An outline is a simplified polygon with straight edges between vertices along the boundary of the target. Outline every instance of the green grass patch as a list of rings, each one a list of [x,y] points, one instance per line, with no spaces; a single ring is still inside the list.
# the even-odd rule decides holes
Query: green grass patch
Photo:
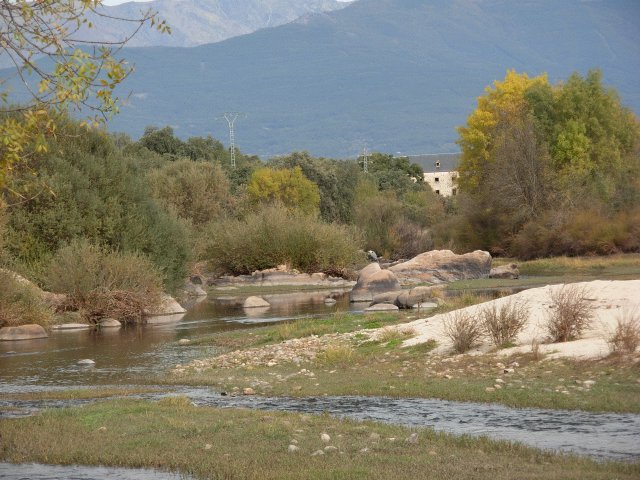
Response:
[[[429,479],[594,479],[607,478],[630,479],[640,476],[640,464],[603,463],[568,455],[560,456],[505,442],[493,441],[484,438],[456,437],[426,429],[411,429],[371,422],[350,421],[329,416],[196,407],[183,397],[155,402],[123,400],[98,403],[79,408],[47,411],[36,417],[0,421],[3,438],[0,459],[5,462],[97,465],[168,470],[208,479],[407,479],[424,478],[427,471]],[[337,449],[320,456],[311,456],[312,452],[322,449],[329,444]],[[404,440],[413,433],[417,433],[417,443],[409,443]],[[328,444],[321,441],[321,433],[327,433],[331,439]],[[299,451],[288,453],[288,447],[294,441]]]

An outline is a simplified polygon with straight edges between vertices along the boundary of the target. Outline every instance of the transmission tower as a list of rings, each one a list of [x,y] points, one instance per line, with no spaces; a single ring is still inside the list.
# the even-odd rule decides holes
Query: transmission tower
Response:
[[[369,161],[368,155],[368,151],[366,145],[365,145],[363,149],[363,167],[364,173],[368,173],[368,159]]]
[[[226,112],[222,115],[227,122],[229,127],[230,153],[231,157],[231,167],[234,168],[236,167],[235,144],[235,121],[240,117],[244,115],[239,112]]]

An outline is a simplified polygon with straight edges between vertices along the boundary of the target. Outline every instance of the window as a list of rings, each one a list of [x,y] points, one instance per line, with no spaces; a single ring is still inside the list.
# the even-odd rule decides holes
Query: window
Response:
[[[435,177],[435,182],[439,182],[439,177]]]
[[[436,194],[440,194],[440,190],[435,190],[435,192]]]
[[[440,163],[439,161],[436,161],[435,164],[436,169],[439,169],[441,164]]]

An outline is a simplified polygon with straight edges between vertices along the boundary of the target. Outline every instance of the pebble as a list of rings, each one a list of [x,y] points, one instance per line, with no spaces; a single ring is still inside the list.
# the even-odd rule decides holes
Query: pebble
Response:
[[[487,392],[491,392],[495,391],[495,388],[491,387],[486,387],[485,390]]]
[[[501,383],[505,383],[503,379],[499,378],[498,377],[495,381],[495,382],[500,384]]]
[[[107,430],[108,429],[104,426],[100,426],[102,427],[98,428],[98,431],[103,432]]]
[[[329,435],[325,433],[322,433],[320,436],[320,438],[323,442],[328,443],[331,439]]]
[[[289,453],[293,453],[298,451],[300,450],[298,446],[291,444],[288,447],[288,451]]]
[[[310,455],[312,456],[316,456],[325,455],[325,452],[322,450],[317,450]]]
[[[361,453],[366,453],[370,450],[366,447],[364,448],[363,448],[360,450],[358,451]]]
[[[444,377],[445,379],[449,379],[453,378],[451,375],[447,374],[445,374]]]
[[[498,384],[496,384],[492,387],[495,389],[501,389],[502,387],[502,385]]]
[[[186,345],[192,342],[191,341],[190,339],[180,339],[178,342],[179,345]]]
[[[515,369],[513,368],[506,368],[502,371],[506,374],[510,373],[514,373],[515,371]]]
[[[255,393],[255,392],[252,388],[248,387],[243,389],[243,395],[254,395]]]
[[[338,450],[338,448],[334,446],[330,445],[328,447],[327,445],[324,449],[325,452],[333,452]]]
[[[209,450],[212,449],[213,446],[210,444],[205,444],[204,448],[205,450]]]
[[[596,384],[596,381],[592,380],[587,380],[583,382],[583,385],[588,388],[589,388]]]
[[[418,434],[416,433],[412,433],[406,440],[406,442],[413,444],[417,444],[418,442]]]
[[[94,360],[90,359],[82,359],[77,362],[78,365],[95,365],[96,362]]]

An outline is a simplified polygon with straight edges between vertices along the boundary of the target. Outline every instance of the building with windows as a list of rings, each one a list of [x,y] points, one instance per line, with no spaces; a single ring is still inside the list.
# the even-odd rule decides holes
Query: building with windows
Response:
[[[409,160],[413,163],[419,164],[422,168],[424,173],[424,181],[429,184],[436,193],[444,197],[456,196],[457,192],[457,180],[458,174],[457,169],[460,159],[460,153],[454,153],[452,154],[429,154],[408,156]]]

